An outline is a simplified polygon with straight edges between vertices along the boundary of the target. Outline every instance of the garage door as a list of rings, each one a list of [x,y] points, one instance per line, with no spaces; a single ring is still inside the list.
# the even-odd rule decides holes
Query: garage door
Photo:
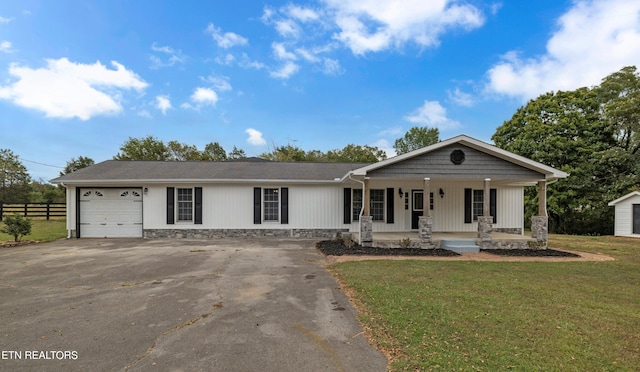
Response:
[[[97,189],[82,188],[80,192],[80,237],[142,237],[142,190],[138,188],[118,189]]]

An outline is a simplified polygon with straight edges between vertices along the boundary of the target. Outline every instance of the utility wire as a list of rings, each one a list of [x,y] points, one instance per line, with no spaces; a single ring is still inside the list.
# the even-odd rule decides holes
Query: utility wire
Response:
[[[47,164],[26,159],[18,157],[18,159],[20,159],[22,161],[33,163],[41,165],[55,168],[64,169],[65,167],[58,166],[54,165]]]

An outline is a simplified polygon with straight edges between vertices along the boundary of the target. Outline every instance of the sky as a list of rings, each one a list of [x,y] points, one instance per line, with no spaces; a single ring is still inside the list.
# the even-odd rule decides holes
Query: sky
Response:
[[[229,153],[235,145],[252,157],[284,145],[326,151],[352,144],[376,146],[395,156],[393,142],[415,125],[439,129],[441,140],[464,134],[489,143],[496,130],[529,100],[546,92],[598,85],[602,78],[628,65],[640,65],[640,0],[539,0],[535,1],[429,0],[241,0],[237,1],[85,0],[25,0],[0,2],[0,149],[8,149],[18,155],[33,179],[46,181],[56,177],[70,159],[86,156],[98,162],[111,159],[128,139],[152,136],[166,142],[174,140],[203,149],[210,142],[219,142]]]

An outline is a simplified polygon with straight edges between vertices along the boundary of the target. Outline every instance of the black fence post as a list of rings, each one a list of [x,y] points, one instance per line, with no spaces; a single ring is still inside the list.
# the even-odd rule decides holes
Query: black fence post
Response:
[[[24,217],[28,217],[28,203],[25,203],[24,206]]]
[[[4,220],[3,219],[3,201],[0,201],[0,221]]]
[[[48,221],[50,218],[50,205],[48,202],[46,205],[46,220]]]

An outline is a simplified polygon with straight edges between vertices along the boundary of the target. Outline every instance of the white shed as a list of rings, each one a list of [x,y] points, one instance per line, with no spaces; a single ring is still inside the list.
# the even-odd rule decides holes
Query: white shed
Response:
[[[615,222],[614,235],[619,236],[636,237],[640,238],[640,191],[634,191],[611,202],[607,205],[615,207]]]

